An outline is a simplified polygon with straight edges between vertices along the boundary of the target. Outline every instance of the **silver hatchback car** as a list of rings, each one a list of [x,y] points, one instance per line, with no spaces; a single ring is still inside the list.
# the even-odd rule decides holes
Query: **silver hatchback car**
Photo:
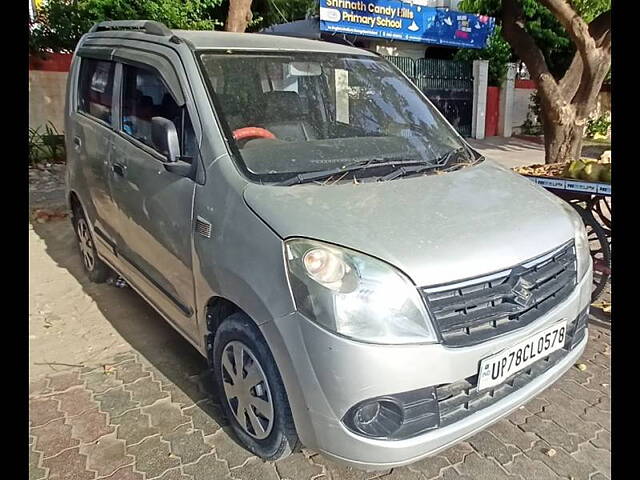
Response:
[[[301,444],[359,468],[380,469],[411,463],[442,450],[497,421],[556,381],[585,349],[593,267],[582,222],[573,209],[539,187],[476,153],[423,95],[397,68],[371,52],[331,43],[256,34],[172,30],[150,20],[99,23],[78,43],[69,77],[66,112],[67,195],[85,269],[94,282],[119,274],[208,360],[224,410],[239,440],[262,459],[284,458]]]

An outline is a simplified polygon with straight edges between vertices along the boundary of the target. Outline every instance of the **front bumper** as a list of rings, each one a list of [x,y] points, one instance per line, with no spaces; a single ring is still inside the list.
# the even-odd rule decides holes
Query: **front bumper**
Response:
[[[299,437],[303,444],[353,466],[373,470],[408,464],[441,451],[499,420],[552,384],[579,358],[586,346],[588,330],[579,343],[551,368],[501,400],[458,421],[412,438],[400,440],[382,440],[369,438],[352,433],[340,420],[355,403],[375,397],[420,389],[424,387],[453,383],[477,374],[480,360],[511,346],[561,319],[573,320],[590,304],[591,275],[587,273],[566,301],[536,321],[514,332],[477,345],[463,348],[448,348],[439,344],[399,346],[372,345],[352,341],[328,332],[296,312],[262,326],[263,333],[270,346],[284,382]]]

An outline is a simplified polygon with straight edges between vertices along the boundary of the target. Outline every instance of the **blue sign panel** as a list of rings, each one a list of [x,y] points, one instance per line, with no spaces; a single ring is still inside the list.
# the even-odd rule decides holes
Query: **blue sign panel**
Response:
[[[426,0],[415,0],[408,2],[397,0],[320,0],[320,31],[359,35],[386,39],[469,48],[484,48],[495,24],[495,18],[459,12],[442,8],[426,7]]]

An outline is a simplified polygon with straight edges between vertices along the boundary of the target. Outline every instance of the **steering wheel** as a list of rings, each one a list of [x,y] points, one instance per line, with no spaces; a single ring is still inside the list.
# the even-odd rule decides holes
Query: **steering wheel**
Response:
[[[248,127],[238,128],[232,132],[233,137],[236,141],[247,140],[256,138],[271,139],[276,139],[276,137],[273,133],[266,129],[259,127],[248,126]]]

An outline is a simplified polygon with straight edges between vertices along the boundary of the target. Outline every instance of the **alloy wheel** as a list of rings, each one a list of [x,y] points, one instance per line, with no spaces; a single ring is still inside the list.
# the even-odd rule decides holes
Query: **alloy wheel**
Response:
[[[221,359],[221,368],[222,382],[226,399],[237,422],[247,434],[259,440],[267,437],[271,432],[274,422],[274,411],[271,392],[264,372],[254,353],[243,343],[235,340],[230,342],[224,347]]]
[[[84,264],[88,271],[93,271],[95,264],[95,259],[92,239],[87,222],[84,218],[80,218],[77,223],[78,241]]]

